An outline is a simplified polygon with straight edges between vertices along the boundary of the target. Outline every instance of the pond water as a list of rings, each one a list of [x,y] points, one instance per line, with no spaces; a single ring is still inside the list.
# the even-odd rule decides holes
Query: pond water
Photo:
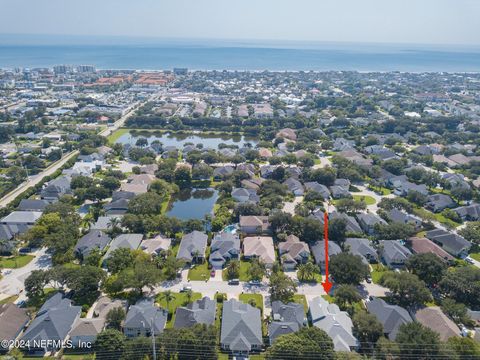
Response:
[[[212,215],[214,206],[218,198],[218,191],[211,188],[197,189],[184,189],[174,196],[173,196],[168,208],[167,215],[171,217],[175,217],[182,220],[195,219],[203,220],[206,215]]]
[[[258,140],[254,138],[241,135],[196,133],[173,133],[167,132],[163,133],[159,132],[139,132],[129,132],[124,134],[118,138],[117,143],[128,144],[135,145],[137,140],[140,138],[146,138],[149,144],[156,140],[160,141],[165,146],[175,146],[178,148],[182,148],[184,144],[191,143],[195,145],[202,144],[204,148],[210,148],[217,149],[220,144],[235,145],[240,148],[249,143],[254,147],[258,142]]]

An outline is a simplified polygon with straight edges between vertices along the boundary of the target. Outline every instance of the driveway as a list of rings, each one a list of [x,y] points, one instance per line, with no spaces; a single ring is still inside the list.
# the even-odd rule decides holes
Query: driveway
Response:
[[[3,277],[0,281],[0,299],[3,295],[3,298],[18,295],[20,296],[17,301],[26,300],[24,289],[24,283],[26,278],[35,270],[45,270],[51,267],[51,259],[50,255],[46,253],[46,248],[43,248],[34,253],[35,258],[30,263],[23,267],[18,269],[12,269],[11,273]]]
[[[295,215],[295,209],[296,205],[301,203],[302,202],[304,197],[302,196],[298,196],[291,202],[287,202],[285,203],[283,208],[283,212],[288,213],[292,215]]]

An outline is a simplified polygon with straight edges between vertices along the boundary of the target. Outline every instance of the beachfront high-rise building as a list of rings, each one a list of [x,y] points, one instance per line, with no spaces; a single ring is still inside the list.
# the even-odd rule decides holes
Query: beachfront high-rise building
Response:
[[[95,73],[96,71],[96,70],[95,66],[91,65],[80,65],[78,66],[77,67],[77,72],[82,73]]]

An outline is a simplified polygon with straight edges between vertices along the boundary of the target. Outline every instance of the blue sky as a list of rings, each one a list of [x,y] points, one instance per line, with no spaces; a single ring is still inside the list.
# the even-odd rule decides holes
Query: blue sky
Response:
[[[151,37],[170,38],[235,39],[354,42],[420,43],[427,44],[471,44],[480,45],[480,0],[0,0],[0,34],[49,34],[66,35]]]

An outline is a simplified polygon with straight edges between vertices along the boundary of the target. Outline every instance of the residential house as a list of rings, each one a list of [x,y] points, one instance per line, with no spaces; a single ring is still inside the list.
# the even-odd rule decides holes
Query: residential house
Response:
[[[339,213],[341,212],[334,211],[329,215],[329,219],[331,220],[336,219],[341,219],[345,220],[346,224],[346,231],[351,233],[355,233],[359,234],[362,233],[362,228],[353,216],[350,216],[344,213]]]
[[[304,193],[304,189],[302,183],[298,180],[293,177],[291,177],[289,178],[283,182],[283,185],[286,185],[290,192],[291,192],[296,196],[302,196]]]
[[[172,240],[170,238],[166,238],[161,235],[158,235],[153,238],[143,240],[140,245],[140,249],[149,254],[152,255],[156,256],[163,252],[168,250],[171,248],[171,244]]]
[[[436,213],[440,212],[447,208],[451,208],[455,207],[456,203],[454,202],[450,196],[443,194],[433,194],[429,196],[428,195],[428,199],[426,205],[425,203],[426,208]]]
[[[259,258],[268,268],[272,267],[275,261],[275,250],[272,237],[264,236],[253,236],[244,238],[243,243],[243,253],[245,258],[248,259]]]
[[[221,269],[225,266],[227,262],[231,260],[235,260],[239,259],[240,251],[240,240],[239,235],[225,232],[215,234],[211,242],[209,261],[213,268],[217,269]]]
[[[316,264],[320,266],[320,269],[325,270],[325,243],[322,239],[311,245],[311,251],[314,257]],[[328,252],[329,258],[334,255],[341,253],[342,251],[339,245],[332,241],[328,241]]]
[[[319,193],[325,200],[329,199],[330,195],[330,192],[328,188],[324,185],[317,182],[307,182],[306,184],[305,182],[305,187],[307,190],[308,191],[313,191]]]
[[[365,264],[374,263],[378,262],[378,256],[376,251],[374,247],[370,243],[369,239],[361,238],[347,238],[345,242],[345,246],[349,248],[348,249],[351,254],[360,256]]]
[[[440,307],[434,306],[420,309],[416,312],[414,316],[416,321],[429,328],[440,335],[440,340],[445,343],[449,338],[453,337],[460,336],[461,332],[457,325],[448,317],[443,313]]]
[[[112,224],[112,219],[115,218],[119,220],[120,221],[122,217],[121,215],[110,215],[108,216],[99,216],[95,224],[90,225],[90,230],[99,230],[106,231],[110,229]]]
[[[412,322],[413,320],[407,310],[399,306],[386,303],[383,299],[373,297],[368,301],[366,302],[366,306],[369,313],[373,314],[377,319],[383,326],[385,336],[391,340],[395,342],[400,326]]]
[[[157,178],[153,175],[147,174],[134,174],[129,177],[126,182],[121,184],[120,190],[126,192],[131,192],[137,195],[145,193],[148,191],[150,184]]]
[[[262,184],[264,180],[260,178],[253,178],[251,179],[246,179],[241,181],[242,186],[245,188],[249,189],[256,190],[256,191],[260,189],[260,185]]]
[[[417,216],[409,214],[398,209],[394,208],[387,212],[387,215],[390,220],[391,221],[395,223],[408,224],[413,226],[415,230],[420,230],[422,227],[422,219]]]
[[[426,238],[411,237],[407,242],[409,246],[415,254],[430,253],[434,254],[441,259],[448,263],[453,263],[455,259],[453,256],[446,252],[443,248]]]
[[[268,216],[240,216],[239,224],[241,232],[242,232],[248,235],[253,234],[260,234],[269,233],[271,229],[270,230],[270,225]]]
[[[81,306],[73,306],[71,300],[64,298],[62,293],[57,293],[48,299],[43,305],[37,313],[35,318],[30,324],[21,338],[21,340],[32,345],[28,349],[28,353],[38,355],[43,355],[50,351],[58,351],[60,348],[60,342],[65,341],[73,325],[81,315]],[[36,344],[39,345],[45,344],[45,347],[37,347]]]
[[[74,252],[75,252],[77,256],[83,259],[86,258],[93,249],[97,249],[103,251],[110,242],[112,238],[100,230],[90,230],[87,234],[80,238],[74,248]]]
[[[355,141],[351,140],[347,140],[343,138],[339,137],[340,138],[336,138],[333,145],[333,150],[336,151],[342,151],[350,149],[353,149],[355,145]]]
[[[407,260],[412,254],[409,249],[402,245],[400,241],[394,240],[384,240],[380,242],[379,253],[386,265],[392,268],[404,267]]]
[[[297,137],[295,132],[296,131],[290,128],[285,128],[276,133],[276,138],[282,138],[294,141],[296,141]]]
[[[85,344],[89,343],[93,344],[96,339],[98,334],[104,329],[106,320],[105,318],[78,318],[72,327],[72,329],[69,334],[70,339],[74,348],[80,348]]]
[[[333,341],[335,351],[343,351],[348,352],[357,349],[360,344],[353,334],[353,323],[347,312],[341,311],[338,305],[328,303],[323,297],[316,297],[309,302],[309,318],[312,324],[312,325],[325,331]]]
[[[458,257],[463,257],[467,256],[472,244],[461,236],[457,234],[448,232],[448,231],[441,229],[437,229],[426,232],[426,237],[439,245],[446,251],[452,255]]]
[[[233,173],[235,169],[231,166],[228,165],[224,166],[223,166],[215,168],[213,172],[213,176],[214,180],[219,181],[224,179],[229,176]]]
[[[244,188],[236,188],[232,190],[231,195],[234,200],[241,203],[251,202],[252,203],[257,203],[260,201],[260,197],[257,194],[256,190],[252,189]]]
[[[106,296],[102,296],[97,299],[93,312],[93,318],[101,318],[106,319],[107,315],[112,309],[121,308],[126,311],[128,307],[128,301],[124,300],[117,299],[113,300]]]
[[[310,256],[310,251],[307,243],[301,241],[297,236],[293,235],[289,235],[286,239],[286,241],[278,244],[279,255],[281,258],[282,265],[284,270],[293,270],[300,264],[305,264],[308,260]]]
[[[130,199],[124,198],[120,198],[120,199],[113,201],[113,200],[109,203],[104,205],[103,207],[105,211],[105,215],[108,216],[117,215],[121,215],[125,214],[128,210],[128,207]]]
[[[268,327],[269,341],[270,345],[272,345],[276,338],[280,336],[298,331],[307,324],[307,320],[305,316],[305,311],[303,305],[298,303],[292,303],[285,304],[280,301],[273,301],[271,314],[272,320]]]
[[[167,310],[155,306],[153,300],[143,299],[138,301],[135,305],[130,306],[124,322],[124,333],[127,338],[133,338],[141,336],[145,336],[148,337],[153,335],[157,335],[163,332],[167,321],[168,314]]]
[[[56,201],[64,195],[70,195],[73,193],[70,186],[71,182],[71,176],[61,176],[49,182],[42,190],[40,194],[41,198],[50,202]]]
[[[480,204],[475,203],[467,206],[464,206],[453,209],[454,212],[464,221],[476,221],[480,220]]]
[[[375,233],[375,225],[387,225],[386,221],[381,218],[376,214],[372,213],[361,213],[357,215],[357,219],[359,224],[365,233],[372,235]]]
[[[243,303],[235,299],[231,299],[223,303],[220,345],[224,351],[229,351],[236,355],[247,355],[253,351],[259,351],[263,348],[262,326],[261,313],[259,309],[248,304]]]
[[[10,342],[16,340],[30,320],[30,318],[28,315],[27,309],[23,308],[20,308],[16,305],[12,303],[5,303],[0,305],[0,339]],[[9,349],[4,346],[0,347],[0,352],[7,352]]]
[[[215,321],[216,313],[216,301],[211,299],[207,297],[203,297],[202,299],[193,302],[184,307],[178,307],[176,311],[175,321],[173,326],[176,328],[185,328],[193,326],[197,324],[213,325]]]
[[[197,262],[203,262],[205,259],[205,252],[206,252],[208,236],[204,233],[199,231],[193,231],[183,236],[180,245],[177,255],[177,259],[181,259],[185,261],[190,264]]]
[[[104,260],[108,259],[112,253],[114,251],[120,248],[126,248],[131,250],[135,250],[139,247],[142,240],[143,236],[142,234],[121,234],[112,240],[108,249],[104,257]]]
[[[22,198],[19,205],[17,210],[22,211],[43,212],[49,203],[47,200],[24,199],[23,199]]]
[[[350,193],[348,189],[342,186],[332,185],[334,186],[330,186],[330,191],[333,199],[350,198],[352,198],[352,194]]]

